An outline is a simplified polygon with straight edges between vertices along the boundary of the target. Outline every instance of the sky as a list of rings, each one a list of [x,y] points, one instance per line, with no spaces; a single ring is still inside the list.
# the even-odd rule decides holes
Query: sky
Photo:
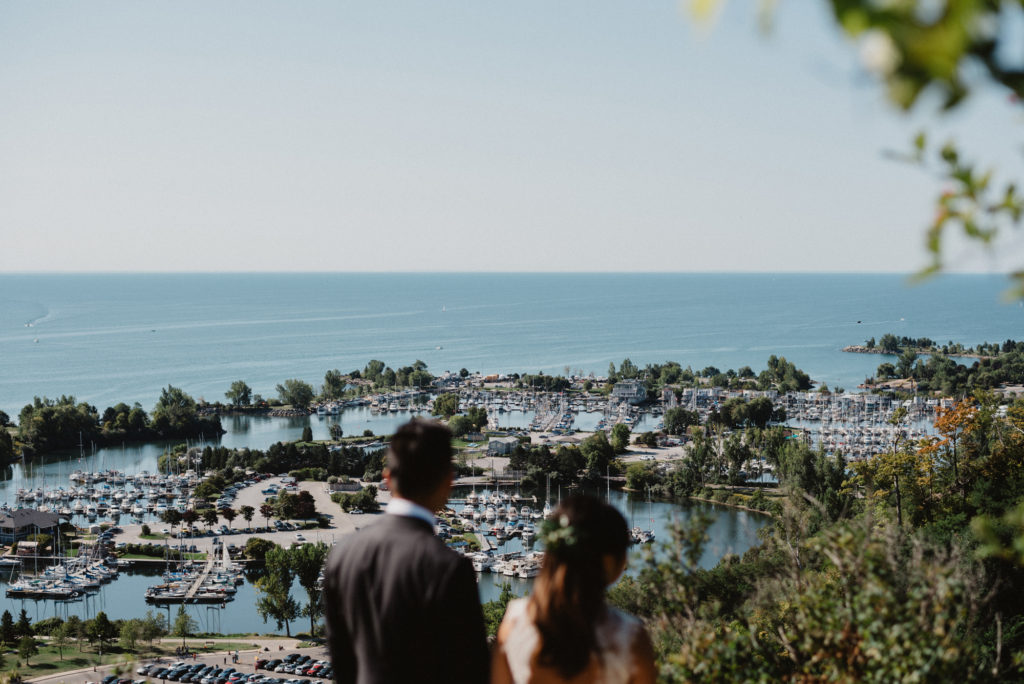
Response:
[[[1019,143],[1024,120],[1000,93],[983,93],[954,114],[939,119],[927,102],[910,116],[896,112],[858,62],[856,46],[841,36],[819,0],[781,2],[771,34],[760,33],[753,2],[730,2],[712,24],[696,24],[682,2],[588,0],[496,2],[337,1],[77,2],[6,0],[0,4],[0,271],[910,271],[925,265],[923,234],[940,188],[933,174],[886,158],[886,150],[905,150],[919,128],[955,136],[967,151],[995,164],[998,173],[1024,177]],[[952,244],[953,267],[967,271],[1001,271],[1024,262],[1020,234],[987,256]]]

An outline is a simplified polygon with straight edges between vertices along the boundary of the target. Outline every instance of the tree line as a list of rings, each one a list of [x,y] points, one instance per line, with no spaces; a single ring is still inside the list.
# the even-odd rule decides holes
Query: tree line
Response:
[[[1008,340],[994,356],[982,358],[969,365],[962,364],[947,356],[936,353],[923,358],[910,348],[903,349],[895,364],[887,362],[879,365],[876,371],[876,378],[868,380],[886,380],[894,378],[913,379],[917,391],[921,393],[935,393],[952,397],[969,395],[976,390],[991,390],[1006,384],[1024,384],[1024,342],[1015,342]]]
[[[66,395],[55,399],[36,397],[20,411],[17,435],[20,445],[28,455],[93,443],[103,445],[129,441],[196,437],[200,435],[215,436],[225,433],[218,417],[202,415],[196,401],[181,389],[170,385],[163,389],[157,403],[149,414],[137,403],[131,406],[121,403],[107,408],[101,415],[96,407]],[[0,450],[6,448],[0,443]]]
[[[915,338],[906,336],[897,336],[891,333],[886,333],[876,341],[874,337],[867,339],[864,345],[867,349],[883,351],[894,355],[908,349],[917,352],[963,355],[992,356],[1013,351],[1024,351],[1024,343],[1009,339],[1001,343],[997,342],[983,342],[973,346],[966,346],[960,343],[949,341],[941,346],[930,338],[926,337]]]

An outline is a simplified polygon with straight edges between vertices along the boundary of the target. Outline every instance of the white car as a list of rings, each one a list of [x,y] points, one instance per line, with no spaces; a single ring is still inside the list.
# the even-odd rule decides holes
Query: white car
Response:
[[[305,541],[305,537],[300,533],[296,533],[295,538],[299,541]]]

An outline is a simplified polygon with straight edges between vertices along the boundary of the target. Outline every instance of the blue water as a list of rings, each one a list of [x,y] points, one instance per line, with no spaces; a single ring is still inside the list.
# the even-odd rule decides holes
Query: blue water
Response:
[[[762,369],[770,353],[788,357],[817,380],[852,389],[882,362],[879,356],[842,354],[841,347],[888,333],[970,344],[1023,336],[1024,307],[1000,300],[1007,283],[1001,276],[951,275],[911,288],[900,275],[630,274],[185,274],[163,275],[114,274],[110,275],[0,275],[0,408],[13,416],[36,395],[72,394],[102,408],[122,400],[153,407],[161,387],[173,382],[195,396],[217,401],[233,380],[244,379],[259,393],[272,397],[276,383],[295,376],[318,386],[326,370],[361,368],[373,357],[398,367],[422,359],[432,371],[454,370],[563,372],[565,366],[599,374],[628,356],[637,364],[675,360],[698,369],[708,366]]]

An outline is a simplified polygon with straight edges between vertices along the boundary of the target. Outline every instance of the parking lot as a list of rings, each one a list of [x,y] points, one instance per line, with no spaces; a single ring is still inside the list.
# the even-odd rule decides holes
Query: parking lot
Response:
[[[115,548],[123,544],[134,543],[184,544],[188,551],[208,552],[221,542],[242,549],[251,536],[269,540],[286,547],[296,543],[321,541],[330,544],[341,536],[355,531],[373,520],[373,516],[345,513],[332,500],[324,482],[299,482],[292,491],[308,491],[313,497],[317,512],[327,515],[328,527],[299,530],[302,521],[280,521],[280,526],[275,526],[272,517],[268,522],[258,512],[272,488],[284,489],[284,478],[276,476],[239,488],[227,502],[237,513],[243,506],[252,506],[257,512],[250,524],[238,516],[231,525],[220,521],[208,533],[204,525],[197,523],[197,535],[163,540],[142,539],[142,524],[131,524],[118,527],[109,537]],[[149,522],[152,533],[178,534],[179,530],[160,522]],[[387,494],[382,491],[377,497],[383,501],[387,500]]]
[[[194,658],[143,660],[128,671],[112,666],[57,674],[31,680],[36,682],[78,684],[155,684],[159,682],[178,682],[194,684],[331,684],[333,675],[325,647],[319,646],[310,648],[275,650],[275,644],[267,644],[259,649],[201,655]]]

